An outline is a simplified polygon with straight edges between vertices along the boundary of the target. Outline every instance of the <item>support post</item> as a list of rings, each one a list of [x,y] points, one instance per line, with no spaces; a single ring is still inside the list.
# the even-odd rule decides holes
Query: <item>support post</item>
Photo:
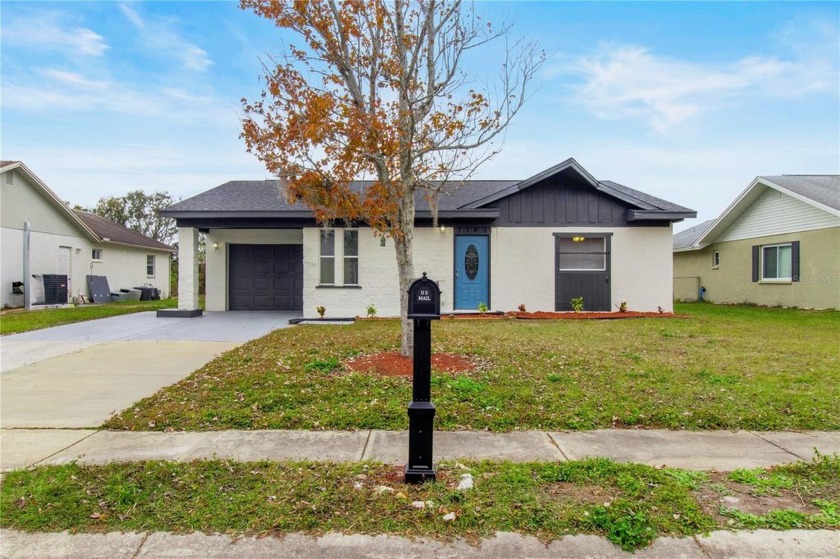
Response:
[[[405,483],[419,483],[436,480],[436,474],[433,462],[433,423],[436,410],[430,398],[431,362],[431,321],[427,319],[414,319],[413,383],[413,400],[408,407],[409,425],[409,459],[405,472]]]
[[[190,318],[203,315],[199,303],[199,273],[198,250],[198,229],[190,227],[179,227],[178,239],[179,243],[178,252],[178,309],[164,309],[157,311],[157,317],[171,317]]]

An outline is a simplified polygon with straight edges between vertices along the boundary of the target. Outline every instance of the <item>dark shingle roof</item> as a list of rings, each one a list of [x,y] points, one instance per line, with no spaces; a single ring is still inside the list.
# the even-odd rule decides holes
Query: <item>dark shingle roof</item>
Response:
[[[599,184],[614,189],[628,197],[644,204],[651,206],[649,209],[656,209],[671,212],[693,212],[693,210],[653,196],[612,181],[599,181]]]
[[[145,247],[161,250],[174,250],[170,246],[102,217],[88,212],[77,210],[73,210],[80,220],[86,224],[96,235],[102,239],[108,239],[112,242]]]
[[[840,210],[840,175],[782,175],[778,176],[764,176],[758,177],[818,203],[836,210]]]
[[[647,194],[612,181],[596,181],[572,158],[527,180],[480,180],[450,181],[451,188],[439,196],[438,209],[443,212],[456,210],[471,212],[485,208],[487,204],[516,193],[538,183],[553,174],[574,171],[585,176],[586,180],[596,189],[621,200],[649,214],[689,214],[675,217],[693,217],[697,214],[692,210]],[[282,182],[277,180],[257,181],[231,181],[173,205],[162,213],[172,217],[184,217],[188,214],[221,212],[229,215],[241,212],[245,214],[253,212],[263,215],[277,212],[310,211],[304,203],[289,203],[281,191]],[[418,212],[429,211],[429,206],[422,191],[416,194]],[[355,181],[351,186],[361,190],[370,185],[372,181]]]
[[[696,225],[690,228],[675,234],[673,237],[673,249],[677,250],[689,248],[708,230],[715,221],[714,219],[711,219]]]
[[[285,211],[308,211],[308,207],[302,203],[289,203],[281,190],[281,182],[277,180],[249,181],[231,181],[166,208],[166,212],[262,212]],[[459,209],[473,201],[516,184],[515,180],[502,181],[492,180],[473,180],[452,183],[453,188],[457,185],[457,190],[441,193],[438,204],[440,210],[454,210]],[[421,211],[430,209],[421,192],[417,192],[417,209]],[[370,185],[372,181],[356,181],[351,185],[355,188],[363,189]]]

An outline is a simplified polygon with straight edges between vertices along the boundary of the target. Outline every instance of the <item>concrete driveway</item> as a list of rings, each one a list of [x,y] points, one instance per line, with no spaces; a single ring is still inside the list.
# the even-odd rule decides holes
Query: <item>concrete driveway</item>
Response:
[[[258,312],[208,313],[195,319],[157,318],[152,311],[72,324],[0,338],[0,461],[4,470],[29,461],[31,453],[54,453],[91,434],[87,429],[96,428],[114,414],[163,387],[179,381],[218,355],[275,329],[287,327],[289,319],[297,316],[290,313]],[[47,428],[53,431],[36,432],[27,430]]]

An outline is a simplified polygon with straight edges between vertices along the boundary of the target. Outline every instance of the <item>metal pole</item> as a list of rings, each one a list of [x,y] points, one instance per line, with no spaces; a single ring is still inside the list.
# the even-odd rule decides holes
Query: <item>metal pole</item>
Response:
[[[31,298],[30,289],[31,285],[30,268],[31,234],[31,227],[29,221],[24,221],[23,242],[23,266],[24,298],[24,308],[28,310],[31,308]]]

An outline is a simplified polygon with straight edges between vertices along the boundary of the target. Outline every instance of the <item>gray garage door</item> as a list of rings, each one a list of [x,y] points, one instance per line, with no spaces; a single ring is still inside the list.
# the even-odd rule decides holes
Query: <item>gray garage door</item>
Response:
[[[301,311],[303,307],[303,245],[229,245],[229,310],[268,310]]]

